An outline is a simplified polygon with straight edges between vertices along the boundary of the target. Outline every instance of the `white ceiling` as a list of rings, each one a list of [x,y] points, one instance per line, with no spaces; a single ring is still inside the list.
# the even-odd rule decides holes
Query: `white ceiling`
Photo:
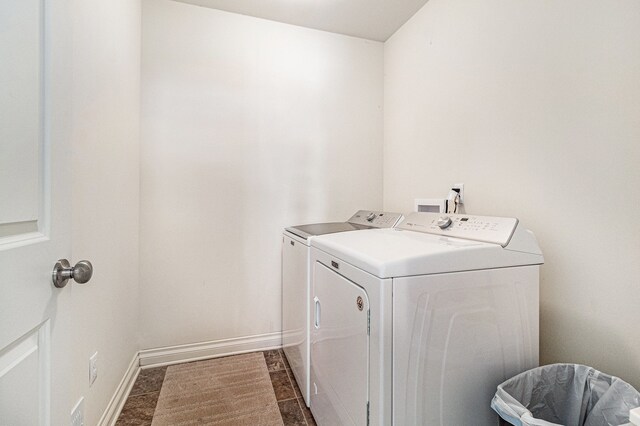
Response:
[[[379,41],[385,41],[425,4],[428,0],[176,0],[183,2],[245,15],[321,30]]]

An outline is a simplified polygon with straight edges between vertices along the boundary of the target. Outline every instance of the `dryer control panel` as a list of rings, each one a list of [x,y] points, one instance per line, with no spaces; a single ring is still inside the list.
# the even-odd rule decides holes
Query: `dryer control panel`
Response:
[[[353,215],[348,221],[349,223],[377,228],[391,228],[397,225],[402,219],[403,215],[399,213],[360,210]]]
[[[496,217],[459,214],[446,214],[419,212],[415,212],[408,215],[406,219],[398,228],[420,232],[453,237],[498,244],[506,247],[518,224],[518,219],[514,218]]]

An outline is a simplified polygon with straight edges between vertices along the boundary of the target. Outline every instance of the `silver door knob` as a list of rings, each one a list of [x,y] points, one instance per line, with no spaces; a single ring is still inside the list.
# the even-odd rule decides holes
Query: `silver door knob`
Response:
[[[65,287],[69,279],[73,279],[78,283],[83,284],[89,281],[92,277],[93,269],[91,262],[84,260],[79,261],[75,266],[71,267],[69,261],[66,259],[60,259],[55,265],[52,272],[52,280],[55,287],[60,288]]]

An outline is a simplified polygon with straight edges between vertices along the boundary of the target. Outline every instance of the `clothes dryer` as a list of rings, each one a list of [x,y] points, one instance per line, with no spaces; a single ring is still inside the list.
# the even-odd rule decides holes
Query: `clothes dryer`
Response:
[[[318,425],[379,425],[482,426],[497,425],[498,419],[489,406],[497,385],[508,378],[538,365],[539,270],[543,257],[534,236],[514,218],[412,213],[397,228],[320,236],[311,241],[313,316],[311,336],[311,409]]]
[[[282,259],[282,308],[283,348],[307,406],[309,405],[309,348],[310,308],[311,304],[310,293],[310,278],[309,274],[310,244],[314,237],[321,235],[378,228],[392,228],[404,218],[401,214],[395,213],[361,210],[356,213],[346,222],[321,223],[295,226],[286,228],[283,234]]]

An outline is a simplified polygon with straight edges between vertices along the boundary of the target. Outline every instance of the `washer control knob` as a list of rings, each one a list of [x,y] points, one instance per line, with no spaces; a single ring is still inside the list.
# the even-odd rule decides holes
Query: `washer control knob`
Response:
[[[369,213],[366,218],[367,221],[371,222],[376,218],[376,214],[374,213]]]
[[[441,216],[437,221],[438,228],[445,229],[451,225],[452,223],[452,219],[448,216]]]

